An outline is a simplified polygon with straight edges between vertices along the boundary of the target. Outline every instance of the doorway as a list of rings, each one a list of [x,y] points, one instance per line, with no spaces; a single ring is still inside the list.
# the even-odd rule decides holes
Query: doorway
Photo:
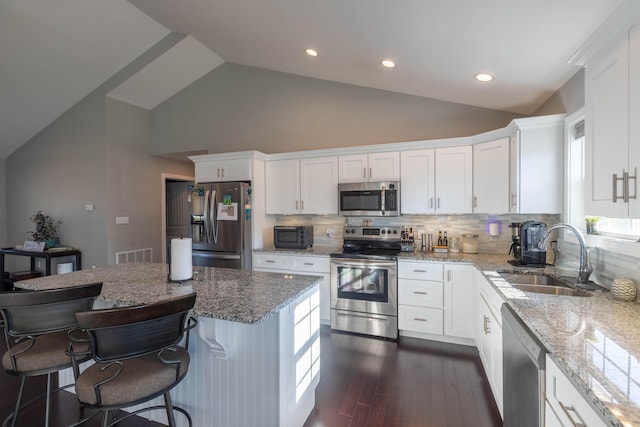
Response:
[[[175,175],[163,173],[161,178],[162,182],[161,188],[162,210],[162,249],[162,263],[166,263],[167,259],[168,245],[172,237],[186,236],[189,234],[190,220],[190,214],[188,201],[189,193],[188,187],[195,184],[194,177],[190,176]]]

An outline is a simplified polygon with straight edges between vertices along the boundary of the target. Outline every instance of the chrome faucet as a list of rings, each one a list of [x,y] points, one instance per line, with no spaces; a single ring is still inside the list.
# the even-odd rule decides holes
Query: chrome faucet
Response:
[[[550,234],[554,230],[563,228],[572,231],[576,236],[580,245],[580,262],[578,276],[578,283],[586,283],[589,281],[589,277],[593,270],[590,262],[590,258],[585,239],[581,232],[573,226],[566,224],[560,223],[549,227],[537,246],[541,250],[546,250]]]

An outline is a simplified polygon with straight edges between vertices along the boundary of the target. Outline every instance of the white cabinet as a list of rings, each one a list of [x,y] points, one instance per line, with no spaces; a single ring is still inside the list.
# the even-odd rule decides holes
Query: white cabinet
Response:
[[[462,146],[458,147],[440,148],[435,150],[435,159],[436,165],[435,169],[436,199],[436,212],[445,214],[462,213],[472,213],[472,189],[473,181],[472,166],[473,168],[472,159],[473,152],[471,146]]]
[[[476,300],[477,302],[474,283],[474,276],[475,268],[471,265],[467,265],[456,263],[445,263],[444,268],[444,334],[450,336],[473,339],[475,335],[474,326],[475,322]]]
[[[479,296],[477,300],[476,323],[475,322],[476,334],[476,342],[485,372],[496,403],[501,414],[503,413],[503,378],[502,355],[502,320],[500,310],[503,301],[500,295],[493,289],[491,285],[479,270],[475,270],[475,278]]]
[[[330,324],[330,261],[329,257],[301,255],[286,255],[267,253],[254,253],[252,261],[253,263],[253,271],[257,271],[290,274],[296,274],[318,276],[322,277],[322,281],[320,285],[320,319],[323,324]]]
[[[473,146],[473,186],[474,190],[473,203],[473,213],[509,213],[509,185],[510,169],[509,138],[504,137],[499,139],[478,144]]]
[[[640,113],[640,26],[636,26],[615,43],[612,47],[589,64],[585,76],[585,164],[586,184],[585,205],[587,214],[614,217],[637,217],[640,212],[640,207],[637,197],[637,178],[637,171],[640,161],[640,125],[636,119]]]
[[[339,156],[339,183],[361,182],[394,181],[400,180],[400,161],[399,152],[381,152],[383,153],[360,154]]]
[[[401,165],[401,183],[400,188],[401,214],[430,214],[435,213],[435,149],[424,149],[422,150],[413,150],[403,151],[400,153]]]
[[[400,260],[398,264],[398,302],[399,306],[398,317],[399,329],[409,336],[423,337],[412,333],[437,335],[459,338],[474,338],[474,320],[475,306],[474,279],[473,275],[475,270],[473,266],[456,263],[439,263],[416,261],[406,261]]]
[[[266,214],[337,214],[337,189],[338,167],[337,156],[304,159],[289,159],[268,161],[266,165]]]
[[[510,140],[509,212],[527,214],[552,213],[563,213],[564,183],[564,114],[514,120]]]
[[[473,150],[471,146],[402,151],[401,156],[401,210],[402,214],[467,213],[472,213],[472,201],[473,169],[472,160]]]
[[[241,181],[251,181],[252,177],[252,160],[248,158],[240,159],[229,159],[212,157],[207,160],[195,162],[195,174],[197,182],[218,182]]]
[[[604,422],[598,414],[564,374],[552,358],[547,355],[546,360],[546,379],[545,426],[554,426],[567,427],[576,426],[603,427],[610,424]]]
[[[436,263],[399,261],[398,266],[398,329],[410,336],[414,333],[423,334],[442,335],[444,330],[444,319],[443,314],[444,300],[443,263]]]

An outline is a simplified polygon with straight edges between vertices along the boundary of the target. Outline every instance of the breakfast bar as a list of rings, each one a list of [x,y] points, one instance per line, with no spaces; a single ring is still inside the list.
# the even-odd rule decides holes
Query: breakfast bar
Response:
[[[190,363],[188,376],[172,392],[173,402],[190,412],[195,426],[213,425],[236,426],[301,426],[313,409],[315,402],[315,389],[319,381],[320,354],[319,321],[319,287],[321,277],[286,274],[252,272],[221,268],[195,267],[193,280],[178,283],[168,282],[166,264],[132,263],[78,271],[62,275],[42,277],[18,282],[21,288],[35,290],[50,289],[103,281],[103,290],[96,304],[96,308],[145,304],[193,292],[198,295],[193,312],[199,323],[189,338]],[[166,423],[166,415],[161,411],[151,411],[148,416],[153,420]],[[72,380],[70,372],[60,374],[61,385]],[[183,417],[177,417],[178,425],[187,425]],[[152,400],[149,405],[158,404]]]

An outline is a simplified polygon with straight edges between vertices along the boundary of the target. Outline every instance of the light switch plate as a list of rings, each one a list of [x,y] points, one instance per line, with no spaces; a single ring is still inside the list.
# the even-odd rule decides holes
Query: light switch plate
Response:
[[[118,225],[125,224],[129,224],[129,217],[127,216],[124,216],[120,217],[116,217],[116,224]]]

